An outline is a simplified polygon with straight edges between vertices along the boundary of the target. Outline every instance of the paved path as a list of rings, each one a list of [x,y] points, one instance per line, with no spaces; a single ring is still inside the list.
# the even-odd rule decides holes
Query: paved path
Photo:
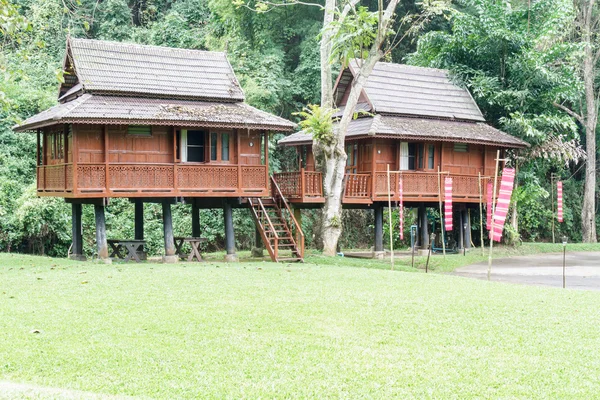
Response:
[[[563,253],[555,254],[540,254],[532,256],[524,256],[493,260],[491,281],[494,281],[554,287],[562,287],[562,275]],[[566,252],[566,287],[571,289],[590,290],[600,290],[600,252]],[[481,279],[487,279],[487,261],[458,269],[453,273],[456,275]]]

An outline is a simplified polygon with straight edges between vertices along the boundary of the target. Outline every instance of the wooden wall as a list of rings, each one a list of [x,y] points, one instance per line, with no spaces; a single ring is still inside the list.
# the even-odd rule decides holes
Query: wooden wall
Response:
[[[262,136],[259,132],[238,130],[239,140],[239,163],[245,165],[260,165],[261,163]]]
[[[112,163],[150,163],[157,164],[174,162],[174,149],[173,128],[166,126],[152,126],[152,135],[147,137],[143,136],[128,135],[126,126],[108,125],[108,144],[109,156],[108,161]],[[263,161],[262,133],[258,131],[238,130],[240,131],[216,130],[214,132],[226,132],[230,134],[230,161],[212,161],[213,164],[225,163],[230,164],[237,164],[238,160],[243,165],[261,165]],[[104,125],[93,125],[82,124],[74,126],[77,149],[77,163],[102,163],[106,162],[104,155],[105,150],[104,135]],[[206,129],[206,160],[210,159],[210,149],[208,140],[210,129]]]
[[[446,171],[451,173],[477,176],[479,172],[484,176],[492,176],[495,171],[495,163],[497,147],[472,144],[467,144],[467,152],[457,151],[465,148],[455,149],[454,143],[430,142],[411,142],[416,144],[415,165],[417,171],[432,172],[437,172],[439,166],[441,171]],[[399,151],[400,141],[395,139],[366,139],[356,140],[350,142],[358,144],[357,159],[356,164],[358,173],[367,173],[372,171],[374,165],[376,171],[386,171],[388,164],[392,171],[399,170]],[[307,145],[308,159],[312,163],[307,163],[307,170],[314,169],[311,146]],[[428,158],[430,150],[430,145],[433,146],[434,160],[434,169],[429,168]],[[423,161],[423,168],[418,168],[419,153],[420,149],[419,144],[423,144],[422,150],[424,150]],[[302,147],[297,146],[299,153]],[[373,155],[376,160],[373,162]],[[375,145],[375,151],[372,150]]]

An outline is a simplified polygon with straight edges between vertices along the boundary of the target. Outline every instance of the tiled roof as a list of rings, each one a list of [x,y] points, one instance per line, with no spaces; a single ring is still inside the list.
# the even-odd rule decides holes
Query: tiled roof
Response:
[[[386,137],[404,140],[418,140],[471,143],[513,148],[523,148],[529,145],[525,142],[484,123],[476,122],[466,122],[432,119],[403,117],[384,115],[377,115],[373,117],[361,118],[351,121],[346,136],[348,138],[375,137]],[[303,132],[298,132],[280,140],[278,144],[289,145],[296,145],[312,143],[312,136]]]
[[[188,98],[210,100],[243,101],[244,94],[226,57],[225,53],[153,46],[105,41],[70,38],[67,45],[67,53],[71,55],[76,75],[85,92],[94,93],[133,95],[167,98]]]
[[[373,107],[372,111],[376,113],[464,120],[477,121],[485,121],[477,105],[468,91],[451,82],[446,71],[437,69],[418,67],[392,63],[378,62],[369,77],[364,88],[367,98]],[[339,89],[347,88],[349,77],[347,73],[340,76]],[[349,69],[353,74],[359,70],[358,60],[354,60],[350,65]]]
[[[242,102],[210,102],[170,99],[157,99],[134,97],[95,95],[87,93],[71,101],[55,106],[28,119],[13,129],[17,131],[29,130],[60,123],[124,124],[195,126],[241,128],[250,128],[283,131],[293,131],[295,127],[293,123],[284,119],[259,110]]]

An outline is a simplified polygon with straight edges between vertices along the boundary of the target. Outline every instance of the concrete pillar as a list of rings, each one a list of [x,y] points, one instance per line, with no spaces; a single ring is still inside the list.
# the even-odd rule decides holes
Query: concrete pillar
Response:
[[[471,223],[469,209],[466,209],[462,212],[464,212],[463,220],[463,224],[466,224],[466,227],[464,235],[464,245],[466,249],[470,249],[471,247]]]
[[[192,237],[201,237],[200,226],[200,210],[195,201],[192,204]]]
[[[106,263],[110,263],[107,241],[106,229],[105,216],[105,209],[104,205],[94,205],[95,216],[96,230],[96,239],[98,258]]]
[[[83,254],[82,226],[82,205],[72,203],[72,254],[70,255],[70,259],[84,261],[87,259]]]
[[[384,256],[383,237],[383,215],[384,209],[381,204],[374,204],[374,256],[377,258],[381,258]]]
[[[164,237],[165,250],[165,254],[163,257],[163,263],[174,263],[178,261],[178,257],[175,253],[174,237],[173,230],[171,208],[171,204],[167,201],[163,201],[162,206]]]
[[[225,238],[225,243],[226,253],[225,260],[229,262],[238,261],[238,257],[235,251],[235,240],[233,222],[232,207],[230,203],[226,201],[223,208],[224,214]]]

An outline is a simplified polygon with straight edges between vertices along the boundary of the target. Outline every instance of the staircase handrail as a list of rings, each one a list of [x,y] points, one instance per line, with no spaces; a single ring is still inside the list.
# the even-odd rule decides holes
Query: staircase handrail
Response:
[[[257,199],[257,200],[260,207],[263,213],[263,214],[267,221],[271,230],[275,236],[276,243],[279,240],[279,236],[277,232],[272,224],[272,222],[260,198]]]
[[[300,225],[296,219],[288,203],[282,193],[276,181],[272,175],[270,176],[272,187],[272,191],[274,191],[277,196],[272,196],[275,198],[279,198],[283,203],[290,216],[293,223],[296,229],[296,231],[300,238],[300,243],[296,245],[299,247],[300,255],[303,259],[304,255],[304,243],[305,237]]]

